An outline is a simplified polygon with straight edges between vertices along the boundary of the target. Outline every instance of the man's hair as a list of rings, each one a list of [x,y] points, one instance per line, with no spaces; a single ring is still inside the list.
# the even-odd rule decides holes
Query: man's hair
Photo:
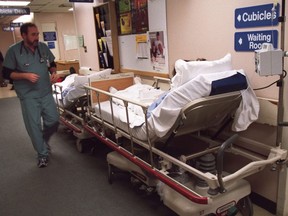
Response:
[[[34,23],[28,22],[29,23],[25,23],[20,27],[20,31],[21,35],[25,33],[26,35],[28,32],[28,28],[31,27],[37,27]]]

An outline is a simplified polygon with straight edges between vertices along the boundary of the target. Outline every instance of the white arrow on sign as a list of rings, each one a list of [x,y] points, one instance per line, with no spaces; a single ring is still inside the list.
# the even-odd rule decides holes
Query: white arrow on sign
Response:
[[[243,41],[241,37],[238,41],[239,44],[242,45]]]
[[[240,23],[241,19],[241,15],[239,14],[237,18],[237,19]]]

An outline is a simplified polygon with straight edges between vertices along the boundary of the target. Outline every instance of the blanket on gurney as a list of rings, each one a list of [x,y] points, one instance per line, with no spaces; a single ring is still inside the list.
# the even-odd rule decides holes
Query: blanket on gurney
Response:
[[[56,84],[61,87],[63,91],[59,92],[58,91],[57,99],[61,101],[61,102],[57,104],[61,104],[64,107],[68,107],[76,100],[81,97],[86,95],[86,92],[83,86],[89,83],[89,80],[95,80],[107,77],[111,74],[112,69],[105,69],[105,70],[98,72],[96,72],[96,71],[89,75],[86,75],[72,74],[66,77],[65,80],[60,83]]]
[[[180,86],[167,92],[154,89],[145,85],[136,84],[124,90],[118,91],[114,89],[111,92],[118,96],[129,99],[133,98],[133,101],[150,105],[147,114],[148,120],[147,122],[150,136],[164,137],[176,121],[183,107],[190,102],[196,99],[209,96],[209,95],[218,94],[241,89],[242,101],[236,113],[232,128],[235,131],[240,131],[244,130],[254,121],[258,118],[259,108],[259,104],[255,94],[246,79],[244,71],[242,70],[233,70],[216,73],[206,74],[200,74],[191,80]],[[145,131],[145,115],[141,107],[132,103],[128,103],[128,108],[129,124],[130,128],[135,129],[136,133]],[[114,113],[123,123],[127,123],[127,119],[126,110],[123,106],[123,102],[119,99],[113,99],[113,105]],[[229,78],[228,83],[230,83],[229,88],[219,85],[219,81],[227,79],[225,78]],[[96,115],[99,114],[98,105],[95,105]],[[111,109],[108,105],[106,108],[110,110],[106,111],[111,114]],[[105,106],[101,105],[101,111]],[[245,82],[243,85],[243,79]],[[218,88],[214,87],[218,85]]]

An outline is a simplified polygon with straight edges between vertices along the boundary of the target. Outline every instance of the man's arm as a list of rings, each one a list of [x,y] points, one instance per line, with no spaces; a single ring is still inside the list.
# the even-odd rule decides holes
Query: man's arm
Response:
[[[54,73],[56,73],[56,64],[54,61],[50,63],[50,67],[48,69],[51,75]]]
[[[11,80],[9,81],[14,80],[19,80],[24,79],[28,80],[33,83],[37,82],[38,78],[39,80],[39,75],[38,75],[34,73],[26,72],[28,73],[17,72],[4,66],[3,69],[3,77],[6,79]]]
[[[59,77],[58,76],[56,72],[57,72],[56,65],[56,64],[54,61],[50,63],[49,71],[51,75],[50,78],[51,83],[56,83]]]

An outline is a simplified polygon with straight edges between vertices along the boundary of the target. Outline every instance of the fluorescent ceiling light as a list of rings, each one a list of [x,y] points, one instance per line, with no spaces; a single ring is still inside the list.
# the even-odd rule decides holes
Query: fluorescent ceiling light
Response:
[[[13,20],[14,23],[23,22],[23,23],[28,22],[33,22],[34,14],[32,11],[29,15],[23,15]]]
[[[69,8],[71,9],[68,9],[68,11],[73,11],[73,8]]]
[[[30,2],[31,1],[0,1],[0,6],[27,6]]]

